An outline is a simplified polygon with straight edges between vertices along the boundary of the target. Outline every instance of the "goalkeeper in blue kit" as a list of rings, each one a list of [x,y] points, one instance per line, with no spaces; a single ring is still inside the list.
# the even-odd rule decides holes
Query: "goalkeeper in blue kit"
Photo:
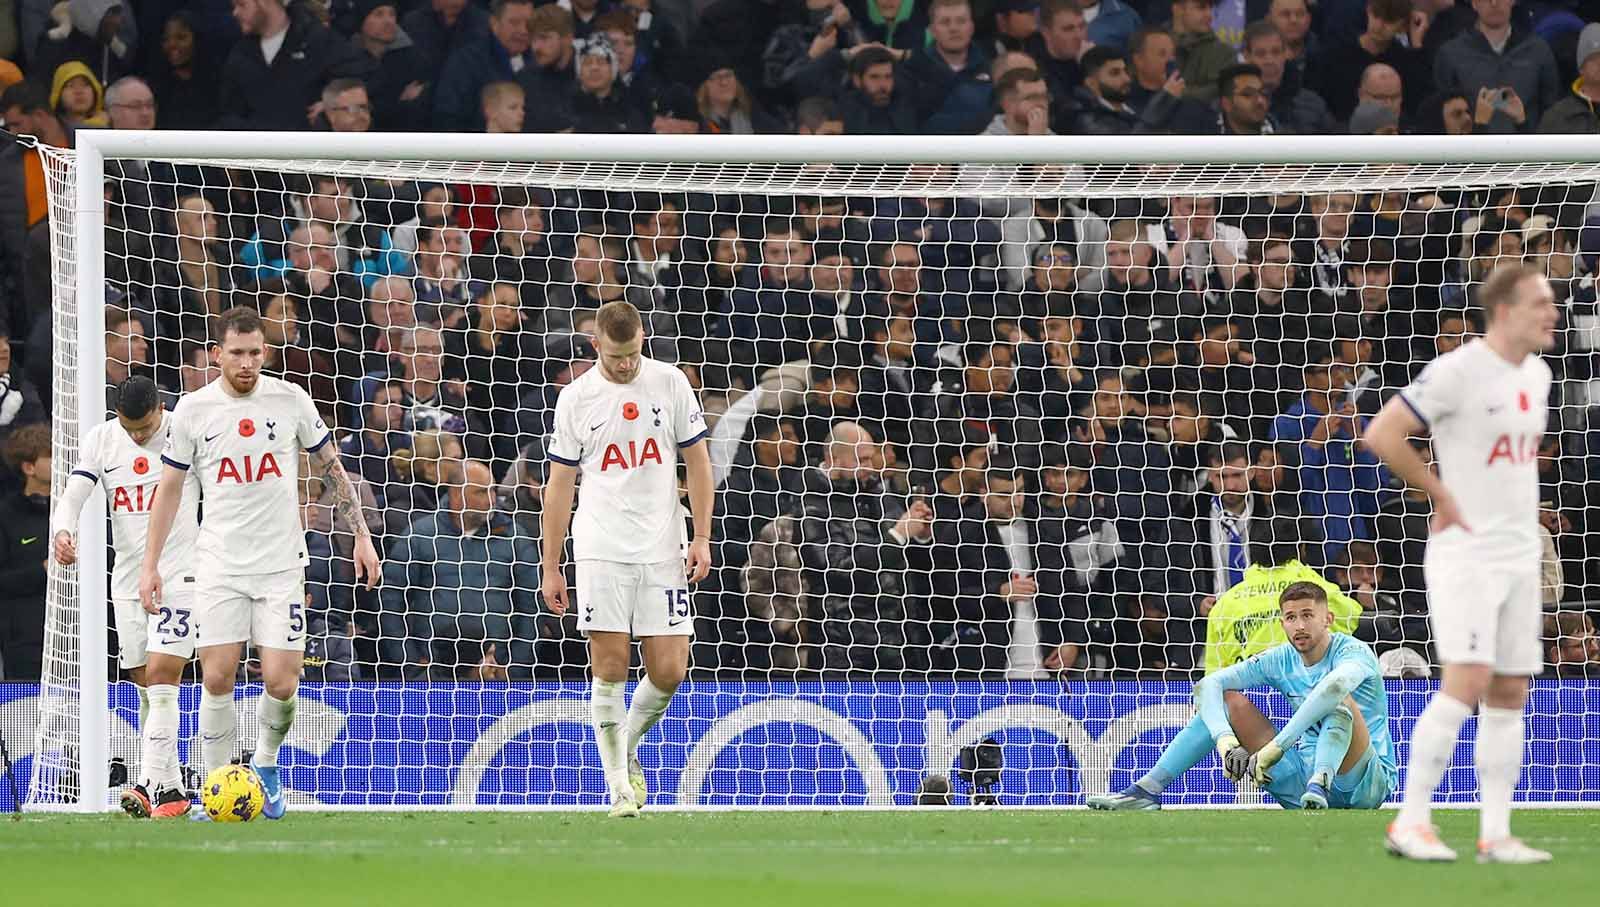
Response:
[[[1154,768],[1122,792],[1087,797],[1089,807],[1102,810],[1159,810],[1162,790],[1215,749],[1222,759],[1225,772],[1236,781],[1249,775],[1285,808],[1371,809],[1380,806],[1395,790],[1397,774],[1385,692],[1375,654],[1364,642],[1333,630],[1326,590],[1314,583],[1296,582],[1284,589],[1279,600],[1281,621],[1289,641],[1202,679],[1193,688],[1199,712],[1164,751]],[[1276,689],[1296,708],[1291,719],[1279,730],[1239,691],[1264,686]]]

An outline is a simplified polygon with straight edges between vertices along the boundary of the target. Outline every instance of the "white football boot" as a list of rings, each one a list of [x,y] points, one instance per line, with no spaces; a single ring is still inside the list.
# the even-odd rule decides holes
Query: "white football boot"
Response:
[[[1549,862],[1553,859],[1552,854],[1529,846],[1516,837],[1507,837],[1493,842],[1479,841],[1477,847],[1477,862],[1485,864],[1491,863],[1514,864],[1531,864]]]
[[[1457,854],[1440,840],[1435,825],[1419,824],[1401,826],[1398,822],[1389,824],[1386,837],[1386,848],[1391,854],[1409,860],[1427,862],[1450,862],[1457,860]]]

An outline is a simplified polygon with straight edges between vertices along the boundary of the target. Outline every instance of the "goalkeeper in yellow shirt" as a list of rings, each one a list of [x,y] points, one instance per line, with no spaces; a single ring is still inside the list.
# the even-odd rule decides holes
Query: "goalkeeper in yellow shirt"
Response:
[[[1207,616],[1204,670],[1209,675],[1288,641],[1280,619],[1279,598],[1284,589],[1297,582],[1311,582],[1326,590],[1333,620],[1332,631],[1354,635],[1362,610],[1360,604],[1298,559],[1300,548],[1298,540],[1285,540],[1254,546],[1255,551],[1265,553],[1271,564],[1252,563],[1247,567],[1243,579],[1219,596]]]

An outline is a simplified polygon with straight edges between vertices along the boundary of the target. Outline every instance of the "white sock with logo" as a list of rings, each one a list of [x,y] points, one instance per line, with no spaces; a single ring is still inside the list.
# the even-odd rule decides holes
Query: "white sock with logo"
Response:
[[[608,786],[613,791],[627,791],[631,789],[626,778],[627,761],[624,736],[624,683],[594,679],[591,688],[591,700],[592,722],[604,772]]]
[[[627,714],[627,755],[630,759],[636,753],[641,740],[661,719],[668,708],[674,693],[661,691],[646,675],[636,687]]]
[[[1471,707],[1441,692],[1434,695],[1414,726],[1411,737],[1406,786],[1396,824],[1402,826],[1430,824],[1431,820],[1431,802],[1435,791],[1451,761],[1461,726],[1471,714]]]
[[[214,695],[208,691],[203,691],[199,711],[199,721],[204,769],[207,774],[229,763],[237,752],[237,713],[232,694]]]
[[[147,790],[153,797],[159,787],[178,788],[182,783],[177,754],[177,737],[179,721],[179,688],[175,685],[159,684],[148,687],[148,712],[141,722],[141,767],[147,782]]]
[[[282,701],[264,693],[259,699],[257,712],[259,723],[257,742],[252,758],[257,765],[270,767],[278,764],[279,749],[293,722],[297,705],[297,696],[293,695]]]

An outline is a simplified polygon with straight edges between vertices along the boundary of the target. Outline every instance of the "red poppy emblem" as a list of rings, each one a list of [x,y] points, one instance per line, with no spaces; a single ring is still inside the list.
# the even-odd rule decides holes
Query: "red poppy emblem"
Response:
[[[133,461],[132,468],[135,473],[141,475],[146,474],[149,470],[149,462],[146,457],[140,456]]]
[[[238,427],[240,436],[247,438],[253,436],[256,430],[253,421],[249,419],[241,419]]]
[[[624,404],[622,412],[625,420],[631,421],[636,419],[640,413],[637,406],[634,402],[629,402]]]
[[[1528,394],[1525,390],[1523,391],[1519,391],[1518,397],[1519,407],[1520,410],[1525,412],[1530,409],[1530,402]]]

